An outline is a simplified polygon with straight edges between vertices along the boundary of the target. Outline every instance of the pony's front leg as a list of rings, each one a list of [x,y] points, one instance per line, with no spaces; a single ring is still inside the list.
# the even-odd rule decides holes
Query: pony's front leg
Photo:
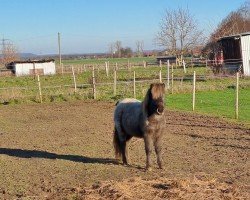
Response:
[[[163,169],[163,165],[162,152],[162,140],[161,136],[157,138],[156,139],[154,145],[155,146],[155,150],[157,157],[157,162],[160,169]]]
[[[151,167],[152,165],[151,157],[152,153],[153,143],[153,139],[151,135],[147,133],[144,136],[145,147],[146,155],[146,169],[150,171],[153,169]]]

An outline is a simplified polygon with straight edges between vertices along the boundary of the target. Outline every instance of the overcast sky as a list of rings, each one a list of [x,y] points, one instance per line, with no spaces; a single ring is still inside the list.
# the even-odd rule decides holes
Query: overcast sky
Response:
[[[154,43],[155,34],[159,31],[159,24],[164,14],[165,9],[169,8],[174,9],[180,7],[184,8],[188,7],[190,11],[198,21],[199,28],[205,30],[207,35],[230,11],[235,10],[246,1],[244,0],[172,0],[0,0],[1,11],[0,12],[0,39],[4,38],[9,39],[17,46],[20,52],[43,54],[57,53],[57,33],[60,32],[61,36],[62,54],[75,53],[107,52],[109,44],[118,40],[122,42],[122,46],[134,49],[136,40],[144,40],[144,49],[160,49]]]

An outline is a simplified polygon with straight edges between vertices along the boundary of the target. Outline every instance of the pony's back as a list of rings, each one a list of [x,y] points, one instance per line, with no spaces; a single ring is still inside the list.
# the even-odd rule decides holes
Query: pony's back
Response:
[[[127,98],[120,101],[118,102],[114,113],[114,117],[115,127],[117,130],[117,131],[121,133],[124,132],[124,134],[132,135],[137,136],[141,136],[140,124],[140,120],[142,113],[142,104],[139,100],[131,98]]]

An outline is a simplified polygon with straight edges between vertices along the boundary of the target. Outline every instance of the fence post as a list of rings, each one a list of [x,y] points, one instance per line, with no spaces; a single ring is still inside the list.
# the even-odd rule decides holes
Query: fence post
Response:
[[[193,95],[192,108],[193,112],[195,109],[195,97],[196,83],[196,73],[194,70],[193,77]]]
[[[109,63],[105,62],[105,66],[106,74],[107,78],[109,75],[108,64]]]
[[[41,88],[40,77],[38,73],[37,78],[38,83],[39,95],[40,103],[42,103],[42,93]]]
[[[183,65],[184,73],[186,73],[186,64],[184,60],[183,61]]]
[[[170,87],[169,73],[170,67],[170,63],[168,59],[167,61],[167,89],[171,88]]]
[[[94,67],[93,65],[92,74],[92,78],[93,92],[93,98],[96,99],[96,87],[95,76]]]
[[[86,67],[84,63],[83,68],[84,66],[84,72],[86,72]]]
[[[136,98],[136,90],[135,79],[136,77],[135,76],[135,72],[134,70],[133,77],[133,90],[134,98]]]
[[[72,67],[72,72],[74,84],[74,92],[76,93],[77,88],[76,83],[76,79],[74,71],[74,67],[72,65],[71,69]]]
[[[239,111],[238,107],[239,99],[238,101],[239,93],[239,72],[237,72],[236,75],[236,92],[235,107],[235,118],[238,119],[238,109]]]
[[[160,70],[159,73],[159,80],[161,84],[162,82],[162,70]]]
[[[173,94],[174,78],[173,67],[173,65],[170,67],[172,67],[171,74],[171,93]]]
[[[116,96],[116,91],[117,77],[117,73],[115,69],[114,71],[114,89],[113,87],[114,91],[114,96]]]
[[[61,73],[64,74],[64,67],[62,62],[60,66],[61,68]]]
[[[162,71],[162,61],[160,59],[160,68]]]
[[[143,63],[144,68],[146,68],[146,62],[144,60]]]

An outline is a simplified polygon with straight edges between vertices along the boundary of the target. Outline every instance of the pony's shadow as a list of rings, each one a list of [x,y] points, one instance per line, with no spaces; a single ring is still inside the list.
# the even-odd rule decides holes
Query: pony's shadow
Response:
[[[58,154],[45,151],[35,150],[30,150],[16,149],[4,148],[0,148],[0,154],[3,154],[15,157],[24,158],[38,158],[53,159],[51,160],[57,159],[66,160],[75,162],[88,163],[107,164],[112,164],[117,165],[119,164],[117,160],[109,158],[95,158],[83,156],[75,155],[70,155]]]
[[[76,155],[72,155],[58,154],[45,151],[35,150],[14,149],[9,148],[0,148],[0,155],[3,154],[10,156],[21,158],[38,158],[51,159],[53,160],[58,159],[71,161],[75,162],[79,162],[83,163],[92,164],[96,163],[97,164],[105,164],[122,165],[118,160],[110,158],[97,158],[82,156]],[[143,168],[137,165],[127,165],[125,166],[139,169],[143,169]]]

